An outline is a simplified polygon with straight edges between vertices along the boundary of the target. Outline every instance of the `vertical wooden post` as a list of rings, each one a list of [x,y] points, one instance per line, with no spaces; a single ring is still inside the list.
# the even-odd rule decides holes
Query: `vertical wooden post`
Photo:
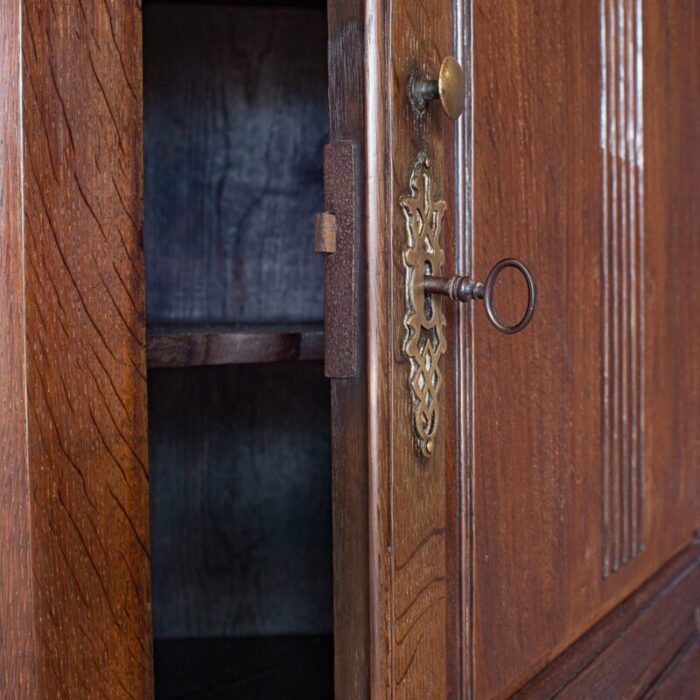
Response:
[[[3,0],[0,15],[0,389],[0,696],[9,698],[104,697],[144,698],[152,695],[146,411],[146,375],[142,239],[142,92],[140,3],[135,0],[84,0],[62,4],[45,0]]]
[[[35,697],[34,618],[31,571],[30,537],[30,491],[28,473],[26,379],[24,357],[24,270],[22,188],[21,70],[20,61],[21,32],[19,0],[9,0],[0,6],[0,680],[0,695],[27,698]]]

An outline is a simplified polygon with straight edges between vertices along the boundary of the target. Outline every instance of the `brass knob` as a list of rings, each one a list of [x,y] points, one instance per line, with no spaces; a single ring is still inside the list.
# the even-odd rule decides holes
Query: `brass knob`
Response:
[[[463,113],[465,108],[466,90],[466,80],[464,72],[458,61],[453,56],[447,56],[442,63],[438,79],[420,78],[414,75],[410,80],[409,91],[412,104],[420,111],[425,111],[430,101],[439,98],[445,113],[450,120],[457,120]]]

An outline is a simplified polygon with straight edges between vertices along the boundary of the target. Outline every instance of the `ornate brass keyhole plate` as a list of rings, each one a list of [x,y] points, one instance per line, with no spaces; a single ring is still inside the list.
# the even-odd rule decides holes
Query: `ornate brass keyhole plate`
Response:
[[[400,203],[405,219],[407,243],[403,254],[407,309],[404,321],[406,332],[402,351],[411,364],[409,383],[413,406],[413,422],[419,450],[423,456],[430,456],[434,449],[434,438],[440,422],[439,395],[443,379],[439,363],[446,350],[445,321],[442,309],[443,299],[440,295],[425,295],[424,284],[426,276],[440,276],[445,258],[441,238],[446,205],[445,201],[433,199],[433,182],[427,155],[421,152],[414,165],[409,184],[410,193],[401,197]]]
[[[434,452],[434,441],[440,421],[439,395],[443,380],[439,362],[447,349],[443,308],[443,298],[465,303],[482,299],[488,320],[500,333],[513,334],[523,331],[530,323],[535,311],[537,298],[535,280],[528,266],[514,258],[503,259],[492,268],[484,284],[466,276],[442,277],[442,270],[445,259],[441,238],[447,204],[444,200],[433,199],[434,184],[426,154],[420,153],[413,167],[409,183],[410,193],[399,198],[405,220],[407,244],[403,252],[405,275],[406,313],[404,318],[405,334],[403,352],[410,362],[409,385],[413,407],[413,423],[420,453],[427,458]],[[495,309],[494,292],[498,276],[509,267],[521,272],[527,286],[528,300],[527,307],[522,317],[516,324],[510,325],[501,320]]]

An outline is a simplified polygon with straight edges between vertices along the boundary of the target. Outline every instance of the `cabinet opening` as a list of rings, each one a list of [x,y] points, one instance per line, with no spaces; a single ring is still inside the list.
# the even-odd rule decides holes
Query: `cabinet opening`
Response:
[[[151,526],[156,698],[206,698],[332,697],[332,622],[330,396],[322,365],[323,259],[313,251],[313,214],[323,209],[322,148],[328,138],[326,5],[315,0],[291,2],[227,2],[203,3],[147,0],[144,4],[144,229],[149,347],[149,438],[151,481]]]

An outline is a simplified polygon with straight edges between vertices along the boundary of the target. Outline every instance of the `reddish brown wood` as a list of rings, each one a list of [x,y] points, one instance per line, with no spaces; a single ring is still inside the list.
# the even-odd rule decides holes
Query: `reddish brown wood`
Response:
[[[369,550],[368,432],[367,411],[366,350],[367,346],[366,283],[364,226],[360,228],[357,253],[358,302],[354,333],[357,364],[355,377],[331,380],[333,475],[333,556],[334,594],[334,669],[336,697],[360,700],[370,697],[371,647],[370,643]],[[358,152],[359,214],[363,221],[365,194],[365,104],[364,93],[365,63],[364,0],[328,0],[329,82],[329,110],[330,140],[335,141],[353,141]]]
[[[365,235],[358,283],[365,300],[358,322],[359,377],[333,382],[336,694],[342,698],[459,697],[467,677],[475,697],[503,697],[540,672],[523,692],[582,697],[654,693],[664,698],[693,693],[697,685],[697,546],[692,546],[650,585],[626,597],[683,545],[699,522],[700,486],[696,429],[700,406],[700,334],[694,330],[700,259],[691,238],[700,217],[697,189],[700,140],[697,112],[700,78],[684,68],[698,63],[698,9],[682,1],[644,5],[644,172],[600,146],[601,7],[626,10],[632,3],[475,2],[474,12],[474,249],[477,277],[506,254],[529,262],[541,287],[536,322],[521,337],[500,337],[477,314],[474,324],[474,449],[470,474],[462,472],[469,380],[463,344],[466,316],[446,305],[449,350],[443,361],[442,426],[432,458],[419,458],[412,432],[406,362],[401,353],[405,299],[401,258],[405,231],[398,202],[419,151],[430,156],[437,195],[448,202],[446,269],[458,271],[463,163],[455,160],[456,132],[435,105],[419,117],[405,95],[410,70],[434,75],[441,59],[455,49],[456,3],[446,0],[329,2],[332,140],[352,139],[363,154]],[[1,8],[0,79],[3,88],[0,325],[7,349],[0,359],[0,378],[8,391],[0,427],[1,691],[16,697],[148,697],[151,693],[141,211],[141,41],[138,3],[14,2]],[[605,262],[607,226],[631,252],[642,231],[646,240],[643,316],[631,265]],[[221,361],[233,351],[219,336],[180,345],[170,337],[166,362]],[[507,278],[499,290],[506,314],[514,313],[522,292]],[[630,110],[611,91],[608,108],[627,127]],[[644,466],[632,461],[640,431],[644,438]],[[631,65],[630,41],[611,65]],[[645,218],[620,233],[637,205]],[[563,654],[570,644],[612,609],[612,614]],[[601,402],[607,394],[616,407],[607,415]],[[647,335],[632,327],[643,317]],[[474,479],[473,519],[468,492]]]
[[[0,536],[2,554],[0,695],[13,698],[100,697],[147,697],[152,694],[151,659],[143,262],[141,248],[142,195],[141,172],[141,16],[138,2],[14,2],[2,5],[3,147],[2,151],[3,205],[0,312],[5,347],[0,366],[5,394],[0,442],[2,478]]]
[[[690,683],[676,698],[696,697],[689,691],[700,678],[700,667],[696,668],[694,674],[681,671],[676,675],[675,666],[685,666],[684,656],[696,653],[698,629],[694,613],[700,603],[700,546],[696,541],[676,557],[638,591],[627,599],[516,694],[515,698],[542,698],[641,697],[645,692],[667,685],[682,689],[686,682]]]
[[[406,295],[402,259],[407,227],[399,205],[400,197],[408,192],[412,168],[422,150],[428,154],[435,183],[434,197],[446,200],[450,207],[443,236],[447,270],[455,269],[455,153],[454,128],[436,104],[424,115],[417,113],[409,101],[408,86],[412,70],[434,78],[444,57],[454,52],[454,3],[442,2],[367,2],[367,205],[369,446],[370,464],[370,584],[372,611],[372,698],[451,697],[459,692],[461,629],[458,580],[459,542],[457,512],[460,487],[456,446],[456,384],[446,379],[440,397],[441,423],[432,458],[420,457],[413,428],[409,362],[402,356]],[[448,351],[441,363],[444,377],[454,377],[457,358],[457,311],[446,304]]]
[[[322,359],[324,354],[324,333],[318,328],[247,328],[205,327],[174,329],[167,327],[158,327],[149,331],[148,346],[148,368],[170,368],[175,367],[278,362],[298,360],[302,361]]]
[[[474,269],[480,280],[496,261],[507,256],[520,257],[534,272],[540,296],[534,321],[521,335],[507,336],[495,332],[478,310],[474,317],[474,626],[474,692],[476,697],[502,696],[517,688],[520,677],[551,653],[553,645],[572,640],[586,628],[601,577],[600,533],[601,529],[600,340],[597,331],[601,322],[599,296],[589,293],[600,286],[601,160],[599,146],[599,35],[597,3],[505,2],[496,4],[476,1],[474,7]],[[524,301],[519,278],[504,276],[495,300],[504,315],[516,316]]]
[[[368,451],[370,659],[371,697],[506,697],[543,669],[542,678],[570,672],[564,661],[547,666],[612,609],[613,616],[564,657],[593,665],[578,678],[600,693],[594,671],[598,671],[624,694],[651,688],[668,663],[684,670],[695,657],[687,623],[696,604],[693,574],[642,614],[622,602],[685,545],[699,521],[698,441],[693,434],[700,410],[700,337],[691,318],[698,295],[697,250],[690,242],[700,214],[693,186],[699,143],[696,113],[700,86],[682,67],[698,63],[698,12],[681,1],[661,4],[608,0],[599,3],[475,2],[472,14],[474,145],[472,238],[475,276],[481,279],[498,259],[516,255],[532,267],[539,285],[539,303],[534,324],[519,336],[499,336],[475,309],[472,353],[457,354],[456,339],[470,343],[464,316],[447,310],[450,351],[444,360],[444,422],[435,457],[422,463],[415,453],[400,336],[405,299],[401,265],[403,224],[398,202],[418,151],[429,152],[439,195],[453,207],[445,237],[448,270],[470,261],[457,249],[466,196],[454,159],[455,133],[436,109],[423,120],[410,111],[405,92],[409,69],[435,74],[438,62],[458,41],[451,32],[460,24],[449,3],[372,1],[365,7],[365,120],[367,366],[360,369],[367,385],[367,436]],[[496,300],[505,318],[516,318],[525,299],[516,277],[503,276]],[[345,575],[337,579],[337,597],[349,575],[364,574],[361,543],[350,555],[337,518],[336,541]],[[630,630],[611,645],[611,621],[624,619]],[[344,516],[362,505],[335,492]],[[341,395],[334,410],[347,410],[352,403]]]
[[[700,637],[697,635],[689,640],[667,666],[655,685],[646,696],[658,700],[677,700],[681,698],[696,698],[700,697],[700,653]]]
[[[457,481],[454,445],[454,386],[446,388],[442,398],[444,433],[431,464],[419,458],[412,432],[407,362],[401,356],[404,306],[403,273],[400,269],[404,226],[395,209],[399,197],[406,192],[411,169],[421,148],[429,147],[441,195],[452,200],[453,132],[442,113],[433,109],[426,119],[413,114],[407,91],[409,71],[416,67],[436,73],[443,56],[453,53],[452,2],[398,3],[388,15],[386,2],[329,2],[331,137],[354,140],[364,155],[360,174],[364,192],[365,233],[359,253],[365,264],[358,275],[364,310],[358,317],[360,350],[357,379],[333,381],[336,697],[352,698],[381,697],[444,697],[458,685],[450,671],[457,667],[459,615],[457,608]],[[454,352],[444,371],[452,374],[456,356]],[[384,160],[390,151],[396,159]]]
[[[477,310],[474,323],[474,697],[503,697],[511,694],[645,581],[684,545],[700,521],[697,424],[700,413],[700,335],[692,316],[700,290],[698,249],[693,243],[700,214],[695,188],[700,150],[700,79],[684,67],[698,62],[700,19],[697,6],[682,2],[657,3],[607,0],[601,3],[533,2],[474,3],[474,259],[476,276],[481,278],[495,261],[506,256],[518,256],[532,267],[539,286],[539,304],[533,324],[518,337],[496,335]],[[673,612],[661,612],[644,634],[630,635],[616,647],[616,660],[601,661],[593,668],[609,682],[629,693],[654,679],[633,675],[636,655],[653,669],[647,636],[659,635],[659,656],[665,658],[684,641],[666,629],[677,614],[689,620],[692,595]],[[496,292],[504,312],[515,316],[524,303],[522,286],[513,277]],[[601,686],[590,692],[570,690],[575,697],[600,697]]]
[[[0,336],[2,344],[0,355],[0,385],[3,389],[0,414],[0,620],[0,694],[25,699],[37,697],[35,626],[36,612],[33,605],[31,539],[30,484],[27,463],[27,418],[24,317],[24,279],[25,271],[22,199],[22,133],[21,122],[22,100],[20,52],[21,42],[21,2],[4,2],[0,8],[0,183]]]
[[[700,441],[697,434],[700,421],[700,328],[697,323],[700,294],[700,248],[696,243],[700,234],[700,200],[694,183],[700,180],[700,75],[686,67],[700,61],[700,5],[679,0],[662,3],[645,2],[645,140],[645,184],[647,240],[647,260],[646,345],[647,361],[646,386],[648,398],[645,423],[648,470],[647,495],[647,528],[649,557],[658,561],[667,557],[700,523]]]

